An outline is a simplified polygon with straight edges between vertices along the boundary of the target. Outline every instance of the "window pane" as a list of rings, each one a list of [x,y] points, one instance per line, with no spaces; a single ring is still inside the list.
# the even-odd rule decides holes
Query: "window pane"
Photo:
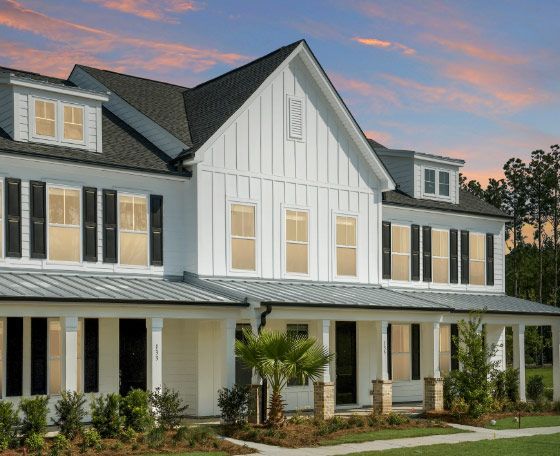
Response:
[[[291,211],[287,210],[286,213],[286,240],[291,241],[297,241],[297,214],[295,211]]]
[[[469,283],[475,285],[485,285],[484,268],[484,262],[477,261],[475,262],[471,261],[469,269]]]
[[[406,381],[410,380],[411,376],[411,358],[409,353],[402,354],[392,355],[392,381]]]
[[[286,248],[286,272],[307,274],[308,270],[308,250],[307,252],[308,246],[307,244],[297,244],[287,243]]]
[[[433,258],[432,262],[433,266],[433,282],[438,283],[448,283],[449,260],[446,258]]]
[[[37,135],[52,137],[56,137],[55,105],[53,102],[42,101],[40,100],[35,100],[35,130]]]
[[[134,231],[147,231],[147,199],[144,197],[134,197]]]
[[[451,326],[447,324],[441,324],[440,327],[440,341],[439,339],[440,352],[450,352],[451,350]]]
[[[435,170],[429,169],[425,169],[425,193],[434,194],[435,192]]]
[[[121,196],[119,206],[120,209],[119,214],[120,218],[119,222],[120,226],[120,229],[129,230],[134,230],[133,203],[133,197],[129,196]]]
[[[64,224],[64,189],[58,188],[49,188],[49,223],[60,224]]]
[[[232,268],[234,269],[254,271],[256,269],[255,262],[256,253],[255,250],[255,239],[246,239],[232,238]]]
[[[449,373],[451,370],[451,354],[449,353],[441,353],[440,356],[440,373],[443,374]]]
[[[449,257],[449,248],[448,231],[432,230],[432,250],[433,256],[442,257]]]
[[[439,174],[439,194],[443,196],[449,196],[449,173],[440,171]]]
[[[342,276],[356,276],[356,248],[351,248],[337,247],[337,275]]]
[[[471,233],[469,240],[469,255],[471,260],[479,260],[483,261],[485,258],[484,246],[485,242],[485,236],[482,234],[475,234]]]
[[[308,212],[297,212],[297,240],[301,242],[307,242],[308,238],[308,226],[307,228],[308,223],[307,219],[308,219]]]
[[[83,119],[83,108],[79,107],[64,106],[64,138],[72,140],[82,141],[84,136]]]
[[[61,354],[62,350],[61,343],[61,326],[59,320],[49,320],[49,394],[59,394],[61,390]]]
[[[409,227],[393,226],[392,229],[392,251],[396,253],[403,253],[410,254],[410,231]]]
[[[337,245],[356,246],[356,220],[354,217],[350,217],[338,216],[336,219],[336,241]]]
[[[74,228],[66,227],[49,226],[48,237],[49,235],[49,259],[56,261],[69,261],[78,262],[80,259],[80,230],[78,227]]]
[[[147,234],[137,233],[129,233],[121,232],[120,239],[120,263],[127,265],[147,266],[148,248],[148,238]]]
[[[231,230],[233,236],[248,237],[255,237],[255,207],[251,205],[240,205],[236,204],[231,206]]]
[[[410,352],[410,325],[403,325],[395,324],[391,326],[391,345],[392,353]]]
[[[249,237],[255,237],[255,206],[243,206],[243,228],[244,236]]]
[[[397,280],[408,281],[409,279],[409,255],[392,255],[392,266],[391,277],[393,280]]]
[[[71,190],[65,189],[65,223],[71,225],[80,225],[80,192],[77,190]]]

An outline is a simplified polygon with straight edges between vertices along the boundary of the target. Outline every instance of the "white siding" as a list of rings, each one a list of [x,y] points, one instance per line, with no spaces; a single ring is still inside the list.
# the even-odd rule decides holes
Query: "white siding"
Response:
[[[197,165],[198,223],[198,272],[207,275],[235,275],[230,271],[228,257],[229,246],[227,206],[230,201],[250,201],[257,204],[258,275],[268,278],[284,278],[283,213],[288,206],[309,210],[309,274],[307,278],[311,280],[340,280],[336,276],[334,249],[334,216],[338,211],[354,215],[358,218],[358,280],[362,282],[378,282],[377,239],[378,217],[376,207],[380,199],[375,190],[377,181],[335,113],[330,107],[303,64],[297,58],[284,70],[226,130],[209,148],[202,163]],[[305,105],[306,142],[288,140],[286,133],[286,100],[289,95],[301,97]]]
[[[438,163],[434,163],[427,160],[414,159],[414,188],[413,193],[409,193],[416,198],[422,198],[446,201],[450,202],[457,205],[459,201],[459,173],[457,165],[449,165]],[[424,180],[424,168],[434,169],[436,172],[441,171],[445,171],[449,172],[449,198],[445,197],[440,197],[436,195],[426,195],[423,190]],[[438,190],[436,187],[436,193]]]
[[[2,129],[9,135],[13,138],[14,134],[14,93],[12,88],[5,86],[0,86],[0,129]]]
[[[171,157],[175,157],[184,150],[187,146],[170,133],[143,114],[134,108],[121,98],[114,93],[110,93],[108,102],[104,104],[106,108],[130,126]],[[108,89],[87,73],[81,69],[76,67],[69,78],[73,83],[82,88],[99,91],[108,92]]]

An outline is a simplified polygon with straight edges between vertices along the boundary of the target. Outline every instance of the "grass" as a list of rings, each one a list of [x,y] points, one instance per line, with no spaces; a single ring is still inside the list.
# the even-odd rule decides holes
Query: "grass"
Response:
[[[521,428],[533,428],[537,427],[560,426],[560,415],[544,415],[542,416],[525,416],[521,417]],[[518,423],[514,421],[514,417],[506,417],[508,418],[497,419],[495,427],[489,424],[485,425],[486,428],[499,430],[508,429],[518,429]]]
[[[527,382],[530,377],[537,375],[543,375],[544,384],[546,388],[552,388],[553,386],[552,367],[545,367],[541,368],[526,368],[525,374]]]
[[[409,448],[395,449],[378,452],[372,452],[352,453],[352,456],[411,456],[415,455],[430,456],[463,456],[467,455],[472,456],[500,456],[504,455],[513,456],[524,456],[532,454],[537,454],[540,456],[558,456],[560,453],[560,434],[551,434],[520,438],[504,439],[452,444],[442,444]]]
[[[351,443],[359,443],[378,440],[386,440],[413,437],[418,437],[466,432],[461,430],[450,427],[427,427],[425,428],[393,429],[385,429],[373,431],[351,434],[339,435],[331,439],[320,440],[319,444],[324,446]]]

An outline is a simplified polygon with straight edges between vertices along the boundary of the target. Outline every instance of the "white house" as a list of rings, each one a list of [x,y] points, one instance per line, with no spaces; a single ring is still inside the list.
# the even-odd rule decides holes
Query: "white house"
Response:
[[[194,416],[217,415],[217,390],[224,386],[258,381],[234,358],[234,342],[244,327],[285,330],[314,336],[337,356],[317,385],[293,383],[283,392],[290,410],[335,402],[337,407],[375,406],[386,411],[393,402],[424,401],[425,409],[437,408],[442,374],[455,367],[451,337],[471,310],[483,310],[488,343],[498,343],[500,365],[505,366],[505,327],[514,327],[514,356],[524,396],[524,328],[528,325],[552,325],[554,342],[554,396],[560,400],[560,309],[505,296],[505,214],[459,188],[460,160],[412,151],[392,150],[366,138],[306,43],[301,40],[193,88],[77,65],[66,80],[0,67],[0,392],[3,399],[47,393],[55,398],[63,389],[102,393],[166,385],[179,391]]]

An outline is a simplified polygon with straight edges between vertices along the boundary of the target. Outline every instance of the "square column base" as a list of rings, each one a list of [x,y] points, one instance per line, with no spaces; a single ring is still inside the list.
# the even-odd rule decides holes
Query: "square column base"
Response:
[[[335,409],[334,382],[314,382],[314,415],[316,419],[326,420],[334,416]]]
[[[439,412],[444,410],[443,385],[443,378],[436,378],[428,377],[424,379],[424,398],[423,405],[424,411],[429,412]]]
[[[381,414],[389,414],[392,410],[392,380],[372,380],[373,390],[372,388],[373,404],[373,412]]]
[[[248,416],[248,422],[252,424],[260,424],[261,408],[261,385],[257,384],[252,384],[249,388],[249,393]]]

